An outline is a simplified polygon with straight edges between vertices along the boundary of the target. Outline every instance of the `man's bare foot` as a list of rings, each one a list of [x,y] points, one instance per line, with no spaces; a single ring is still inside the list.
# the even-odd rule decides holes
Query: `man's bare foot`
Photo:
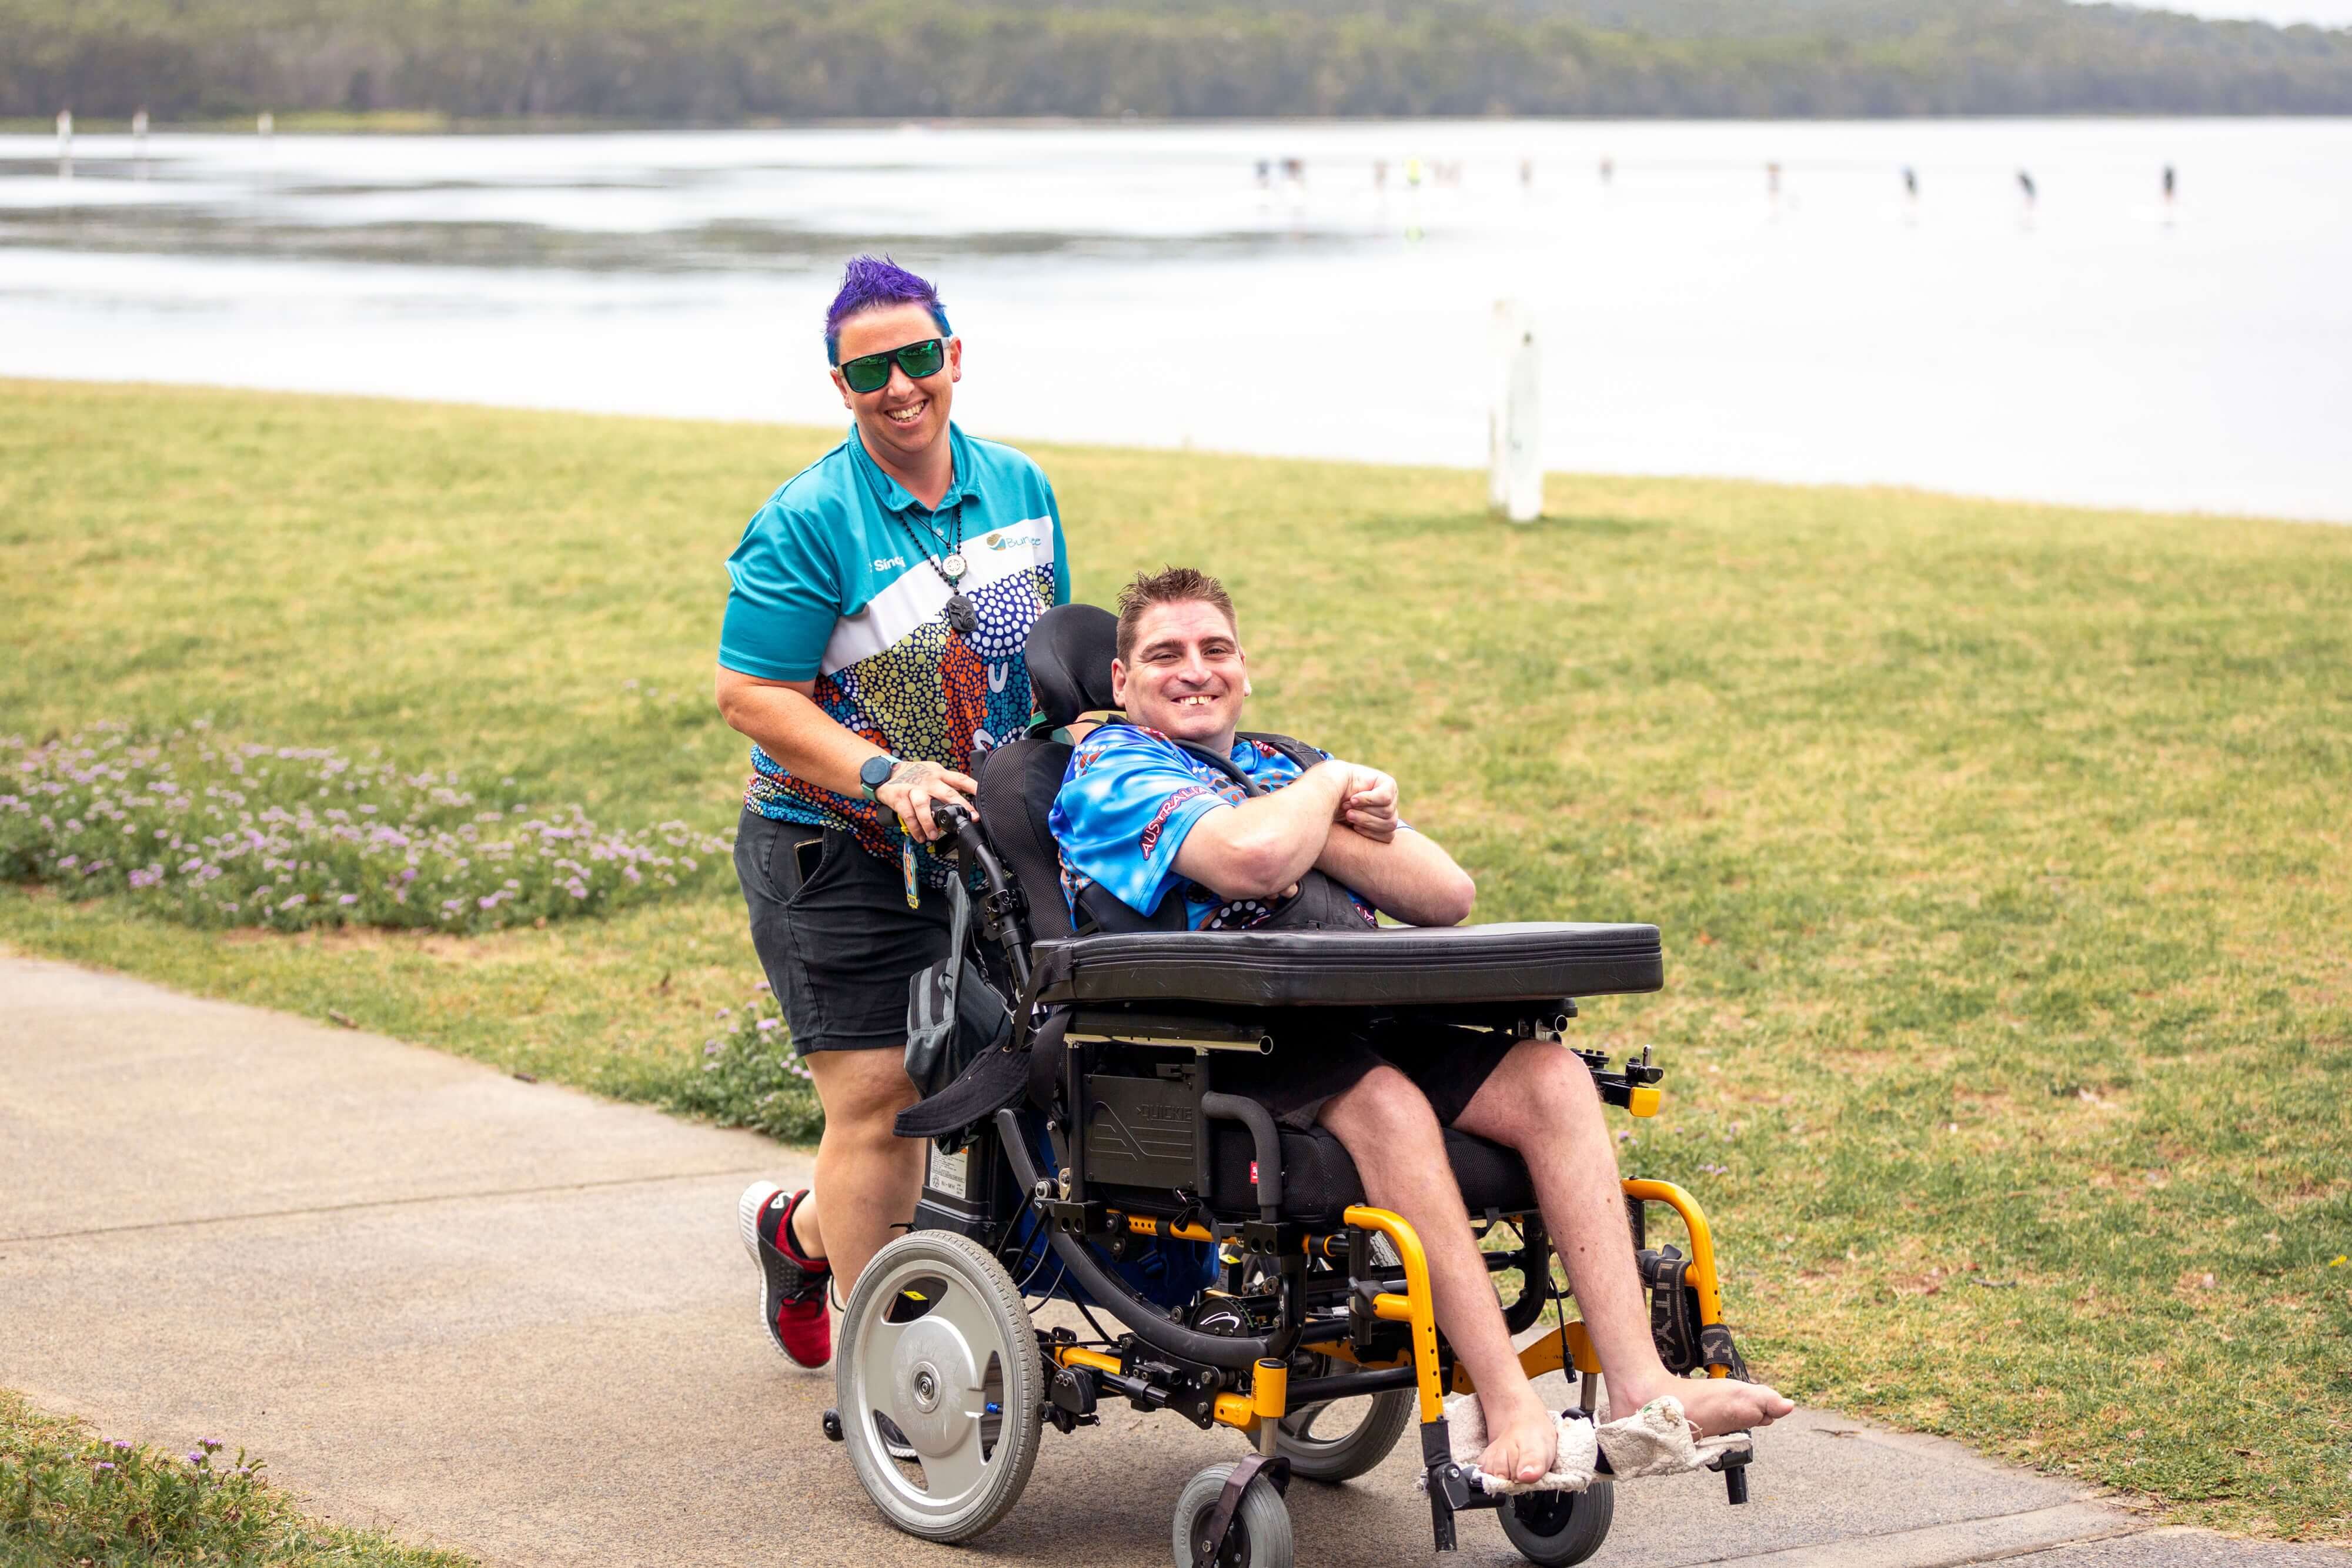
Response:
[[[1664,1377],[1653,1384],[1636,1387],[1612,1384],[1608,1391],[1611,1418],[1629,1416],[1660,1396],[1670,1395],[1677,1398],[1703,1438],[1765,1426],[1793,1412],[1793,1404],[1769,1386],[1730,1379],[1679,1379]]]
[[[1517,1397],[1490,1399],[1485,1395],[1479,1395],[1490,1440],[1477,1460],[1478,1468],[1486,1474],[1523,1482],[1536,1480],[1550,1470],[1558,1457],[1559,1430],[1556,1417],[1543,1406],[1531,1386],[1522,1385]]]

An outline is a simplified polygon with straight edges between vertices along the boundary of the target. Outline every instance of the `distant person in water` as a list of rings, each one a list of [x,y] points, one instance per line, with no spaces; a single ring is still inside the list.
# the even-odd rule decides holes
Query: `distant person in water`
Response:
[[[2170,205],[2174,201],[2176,194],[2176,171],[2174,165],[2167,162],[2162,171],[2162,194],[2167,204]]]

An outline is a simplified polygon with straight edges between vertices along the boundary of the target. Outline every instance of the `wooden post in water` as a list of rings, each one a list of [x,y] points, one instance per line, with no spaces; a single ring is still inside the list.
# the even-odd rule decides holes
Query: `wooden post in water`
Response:
[[[1490,507],[1516,522],[1531,522],[1541,515],[1543,469],[1539,438],[1539,358],[1532,315],[1517,300],[1506,298],[1496,302],[1491,334],[1495,374],[1490,417]]]

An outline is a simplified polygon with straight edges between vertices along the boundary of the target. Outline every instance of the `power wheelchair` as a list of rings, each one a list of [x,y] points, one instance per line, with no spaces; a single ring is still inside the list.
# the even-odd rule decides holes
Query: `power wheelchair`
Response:
[[[1389,1016],[1558,1040],[1584,997],[1661,988],[1659,932],[1646,925],[1536,924],[1360,932],[1074,933],[1046,820],[1072,749],[1055,735],[1082,714],[1108,710],[1113,621],[1099,608],[1072,605],[1040,617],[1026,648],[1038,713],[1028,736],[985,753],[976,766],[978,815],[940,814],[962,871],[961,980],[1000,1000],[996,1030],[950,1083],[901,1117],[898,1132],[932,1140],[914,1227],[877,1253],[846,1301],[826,1436],[845,1443],[861,1485],[897,1528],[936,1542],[967,1542],[1001,1521],[1024,1488],[1046,1425],[1070,1434],[1111,1398],[1243,1434],[1251,1451],[1196,1474],[1176,1500],[1171,1542],[1177,1568],[1290,1568],[1295,1550],[1284,1495],[1292,1477],[1335,1484],[1373,1469],[1416,1418],[1435,1547],[1452,1550],[1458,1513],[1492,1508],[1514,1547],[1540,1565],[1580,1563],[1601,1546],[1612,1519],[1612,1488],[1488,1497],[1452,1460],[1442,1396],[1471,1387],[1436,1327],[1421,1240],[1399,1215],[1365,1205],[1353,1164],[1334,1136],[1279,1125],[1258,1103],[1218,1092],[1219,1066],[1234,1053],[1313,1050],[1319,1032]],[[1573,1369],[1587,1416],[1598,1406],[1600,1366],[1581,1323],[1570,1319],[1526,1167],[1510,1149],[1449,1130],[1445,1145],[1516,1337],[1554,1310],[1559,1325],[1521,1353],[1528,1375]],[[1660,1353],[1675,1373],[1746,1374],[1723,1319],[1711,1235],[1698,1204],[1670,1182],[1622,1183]],[[1646,1050],[1612,1071],[1603,1052],[1581,1051],[1606,1103],[1643,1117],[1658,1109],[1661,1071]],[[1034,1324],[1030,1303],[1072,1300],[1092,1333]],[[1678,1215],[1690,1251],[1646,1244],[1652,1207]],[[1746,1500],[1745,1448],[1717,1456],[1732,1503]],[[1364,1413],[1347,1431],[1317,1430],[1339,1407]]]

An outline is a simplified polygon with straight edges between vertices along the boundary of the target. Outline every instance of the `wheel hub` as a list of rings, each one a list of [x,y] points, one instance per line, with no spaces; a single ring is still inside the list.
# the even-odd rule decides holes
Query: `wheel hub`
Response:
[[[979,1389],[985,1354],[968,1343],[961,1332],[935,1312],[908,1326],[898,1345],[892,1366],[893,1417],[919,1454],[936,1458],[977,1437],[976,1423],[965,1411],[961,1393]]]

